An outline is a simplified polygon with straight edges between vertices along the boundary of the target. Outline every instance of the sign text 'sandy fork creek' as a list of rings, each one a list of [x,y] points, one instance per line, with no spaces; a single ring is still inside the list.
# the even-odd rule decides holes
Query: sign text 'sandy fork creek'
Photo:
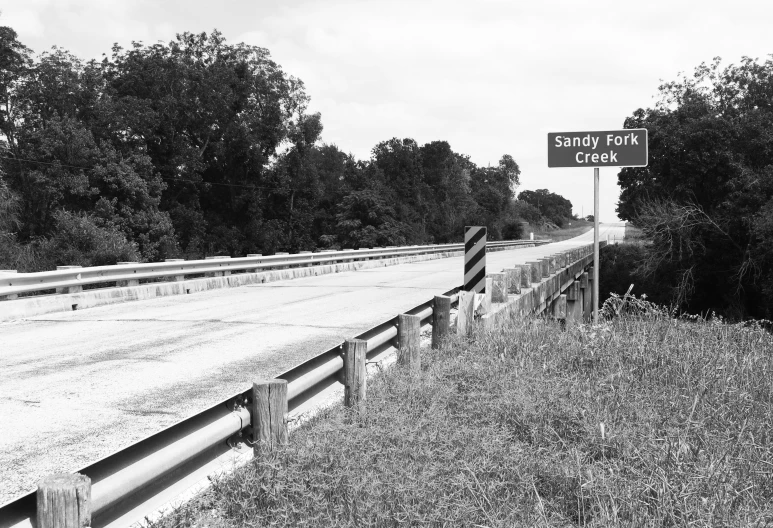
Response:
[[[613,131],[571,132],[548,133],[548,168],[560,167],[647,166],[648,152],[647,129],[626,129]]]

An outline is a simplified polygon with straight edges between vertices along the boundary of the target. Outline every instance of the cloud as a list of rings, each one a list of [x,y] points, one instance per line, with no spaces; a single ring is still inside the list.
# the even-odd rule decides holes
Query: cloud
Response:
[[[44,35],[45,27],[39,15],[32,9],[28,6],[21,8],[12,5],[2,9],[0,17],[0,25],[12,27],[17,33],[22,41],[31,38],[39,38]]]

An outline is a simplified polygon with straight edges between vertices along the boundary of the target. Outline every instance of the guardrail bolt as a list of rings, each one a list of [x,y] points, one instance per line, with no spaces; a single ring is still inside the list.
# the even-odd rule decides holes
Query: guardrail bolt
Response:
[[[343,348],[344,362],[344,384],[345,388],[344,403],[345,407],[355,407],[359,412],[363,411],[366,397],[366,365],[367,341],[358,339],[345,340]]]
[[[288,444],[289,439],[287,424],[287,381],[279,379],[257,381],[253,385],[252,410],[251,418],[253,432],[254,452],[255,456],[268,452],[279,446]]]
[[[450,318],[451,298],[447,296],[435,295],[433,303],[432,341],[431,347],[434,349],[438,349],[442,340],[449,332],[450,328]]]
[[[39,481],[36,496],[37,503],[36,514],[37,528],[81,528],[91,526],[91,481],[89,477],[81,474],[62,473],[48,476]]]

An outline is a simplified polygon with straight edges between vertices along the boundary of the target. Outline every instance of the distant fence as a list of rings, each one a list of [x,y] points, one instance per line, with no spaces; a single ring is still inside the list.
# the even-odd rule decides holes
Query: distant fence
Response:
[[[242,392],[70,475],[60,475],[41,481],[37,492],[30,493],[0,507],[0,528],[92,526],[126,526],[128,517],[142,518],[189,486],[192,476],[199,475],[224,453],[244,444],[252,445],[257,455],[276,444],[287,442],[286,414],[312,402],[328,388],[341,383],[345,388],[345,405],[360,405],[366,396],[363,383],[366,363],[380,362],[397,351],[399,360],[413,369],[420,368],[419,333],[431,327],[433,348],[450,332],[450,308],[458,303],[457,332],[469,333],[476,318],[486,325],[511,314],[547,313],[568,323],[588,318],[590,302],[589,274],[584,270],[592,261],[593,245],[585,245],[509,268],[502,273],[490,274],[485,294],[479,296],[454,288],[312,358],[281,374],[274,380],[259,382]],[[351,253],[341,252],[329,258],[348,258]],[[309,256],[297,256],[289,262],[300,263]],[[70,514],[72,525],[58,522]]]

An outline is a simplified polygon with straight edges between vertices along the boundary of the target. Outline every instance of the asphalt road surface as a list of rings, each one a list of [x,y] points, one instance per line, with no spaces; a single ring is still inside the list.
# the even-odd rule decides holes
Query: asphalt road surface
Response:
[[[462,283],[463,257],[450,258],[227,289],[212,290],[188,296],[174,296],[40,316],[0,324],[0,505],[34,488],[38,479],[50,473],[76,470],[248,387],[253,380],[271,377],[359,333]],[[593,241],[592,231],[577,238],[545,246],[488,253],[487,269],[494,271]],[[623,234],[623,224],[601,224],[601,237]]]

